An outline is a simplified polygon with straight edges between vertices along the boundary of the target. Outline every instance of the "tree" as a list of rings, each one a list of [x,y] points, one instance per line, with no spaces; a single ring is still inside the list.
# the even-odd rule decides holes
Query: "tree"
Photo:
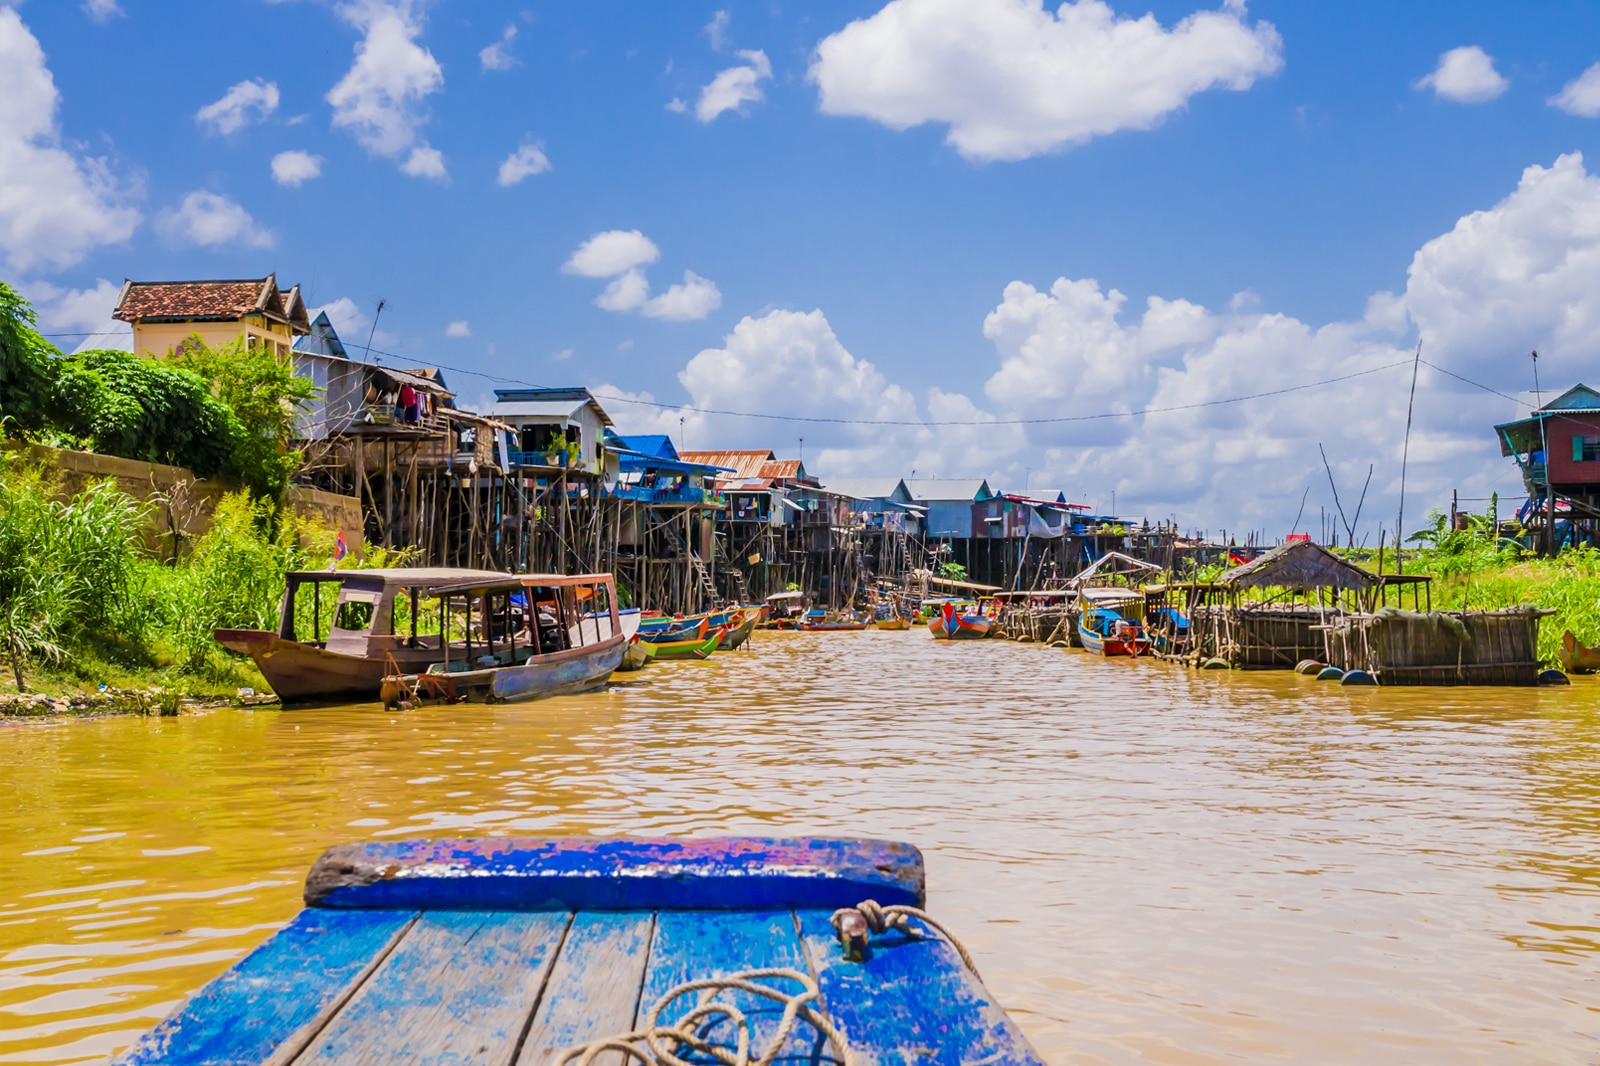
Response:
[[[76,354],[60,362],[51,396],[51,412],[57,430],[87,442],[93,451],[131,459],[185,466],[204,478],[231,469],[234,441],[241,435],[238,420],[228,406],[213,396],[207,382],[194,373],[159,360],[143,359],[123,351],[97,350]]]
[[[192,336],[175,350],[170,362],[208,382],[213,396],[231,409],[236,422],[232,447],[231,472],[256,496],[280,500],[304,457],[290,446],[298,436],[298,418],[320,390],[309,380],[295,374],[291,356],[280,356],[267,347],[250,348],[242,339],[213,350]]]
[[[37,332],[35,315],[29,304],[10,286],[0,280],[0,434],[33,434],[47,427],[49,417],[48,408],[56,349]]]

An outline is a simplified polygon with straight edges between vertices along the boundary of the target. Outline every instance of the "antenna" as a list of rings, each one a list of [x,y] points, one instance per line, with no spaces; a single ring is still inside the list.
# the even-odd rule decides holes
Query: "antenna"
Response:
[[[383,311],[386,306],[386,299],[380,298],[377,303],[376,309],[365,350],[368,358],[371,358],[371,345],[375,335],[376,327]]]
[[[1542,407],[1542,396],[1540,390],[1537,369],[1538,352],[1535,350],[1531,352],[1531,358],[1533,366],[1533,372],[1535,383],[1536,403]]]
[[[799,460],[803,465],[803,455],[804,437],[802,436],[798,438],[799,442]]]

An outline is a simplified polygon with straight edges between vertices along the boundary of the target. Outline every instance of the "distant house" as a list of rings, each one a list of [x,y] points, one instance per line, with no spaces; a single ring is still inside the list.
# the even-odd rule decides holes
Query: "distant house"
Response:
[[[417,426],[436,426],[436,411],[454,407],[453,397],[437,368],[397,369],[351,359],[325,312],[320,312],[304,336],[297,337],[292,350],[297,374],[309,379],[322,390],[300,417],[301,437],[307,440],[319,440],[349,432],[360,425],[403,423],[406,415],[399,403],[402,391],[408,384],[419,397]]]
[[[617,475],[614,485],[607,492],[615,498],[645,503],[657,507],[715,503],[717,495],[714,485],[716,477],[730,472],[719,467],[684,461],[677,452],[670,438],[665,435],[643,435],[623,437],[608,429],[605,436],[606,452],[616,461]]]
[[[773,451],[766,449],[684,451],[680,456],[684,461],[724,468],[716,483],[718,491],[726,497],[728,507],[722,519],[735,523],[786,525],[806,507],[801,489],[815,486],[800,460],[779,460]]]
[[[825,490],[848,499],[850,509],[865,527],[887,529],[915,534],[919,533],[925,508],[913,500],[905,481],[899,478],[887,477],[883,478],[830,478],[822,485]]]
[[[506,469],[565,467],[597,475],[606,474],[603,452],[606,428],[613,426],[611,418],[587,388],[539,388],[495,390],[496,401],[488,413],[490,417],[513,428],[504,433],[502,442]],[[574,446],[577,455],[569,458],[568,449]]]
[[[994,494],[985,479],[908,479],[905,484],[914,503],[926,508],[926,535],[931,538],[968,538],[988,535],[974,531],[974,505],[993,498]]]
[[[264,348],[288,356],[297,338],[309,334],[311,327],[298,285],[285,291],[278,286],[274,274],[258,279],[167,282],[124,282],[112,317],[132,326],[134,354],[150,357],[165,357],[193,335],[208,346],[217,347],[242,339],[250,350]]]
[[[1495,426],[1503,454],[1517,460],[1531,497],[1539,498],[1548,487],[1561,496],[1586,496],[1600,491],[1600,392],[1579,383],[1535,411],[1527,418]]]

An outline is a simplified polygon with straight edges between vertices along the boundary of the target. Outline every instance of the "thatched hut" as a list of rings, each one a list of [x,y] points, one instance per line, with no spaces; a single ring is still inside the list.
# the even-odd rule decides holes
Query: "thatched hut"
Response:
[[[1217,583],[1229,602],[1197,608],[1192,624],[1201,630],[1195,643],[1238,668],[1292,668],[1302,659],[1326,659],[1325,627],[1336,617],[1364,609],[1380,582],[1378,576],[1354,565],[1309,540],[1287,543],[1221,576]],[[1254,600],[1242,601],[1246,593],[1256,593]]]
[[[1543,665],[1538,656],[1539,618],[1554,612],[1531,607],[1516,607],[1491,611],[1405,611],[1387,605],[1372,613],[1347,615],[1334,619],[1326,634],[1330,662],[1342,668],[1366,670],[1381,685],[1536,685]]]

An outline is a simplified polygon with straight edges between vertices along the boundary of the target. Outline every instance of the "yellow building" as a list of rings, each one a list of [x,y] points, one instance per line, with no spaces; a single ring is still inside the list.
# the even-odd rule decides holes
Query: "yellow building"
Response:
[[[243,338],[249,348],[267,347],[281,356],[288,356],[296,337],[310,333],[309,319],[298,286],[281,291],[273,274],[261,279],[172,282],[125,282],[112,317],[132,324],[134,354],[164,358],[191,336],[198,336],[208,347],[218,347]]]

